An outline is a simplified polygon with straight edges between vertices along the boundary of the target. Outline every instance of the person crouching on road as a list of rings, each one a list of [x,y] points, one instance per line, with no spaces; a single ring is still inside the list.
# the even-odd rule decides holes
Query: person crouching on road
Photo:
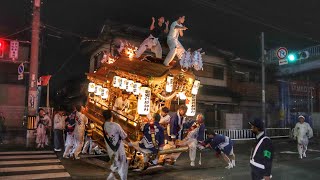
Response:
[[[65,124],[66,116],[64,116],[63,111],[62,109],[59,109],[57,114],[55,114],[54,119],[54,151],[60,152],[62,149],[64,143],[63,136],[63,131],[65,127]]]
[[[254,121],[248,123],[251,125],[251,131],[256,135],[256,139],[255,143],[251,152],[250,160],[251,170],[251,174],[252,180],[270,180],[271,176],[272,163],[273,157],[273,147],[271,139],[264,134],[264,124],[262,120],[258,119],[254,119]]]
[[[310,123],[305,122],[305,117],[301,115],[301,116],[298,117],[299,121],[296,125],[294,129],[294,139],[298,140],[297,141],[297,146],[299,154],[299,158],[301,159],[306,157],[306,153],[309,140],[309,138],[312,138],[313,136],[313,131],[309,124]]]
[[[198,140],[201,144],[204,140],[204,132],[205,128],[204,121],[204,117],[201,113],[196,116],[196,120],[193,120],[185,123],[185,128],[188,129],[188,133],[186,137],[181,141],[176,144],[179,146],[188,146],[189,148],[189,154],[190,162],[191,160],[190,166],[195,166],[196,153],[198,144]]]
[[[216,134],[216,133],[210,130],[207,131],[208,138],[203,144],[205,147],[214,149],[216,152],[217,157],[222,157],[224,161],[229,165],[224,168],[229,169],[235,167],[235,155],[233,151],[233,144],[232,140],[228,137],[220,134]]]
[[[72,157],[73,155],[74,159],[80,159],[79,155],[82,149],[84,142],[85,129],[85,125],[88,124],[88,119],[85,115],[81,113],[83,107],[79,105],[77,105],[76,108],[77,111],[75,117],[76,123],[74,133],[74,148],[72,152]]]
[[[152,165],[157,165],[159,157],[158,154],[159,150],[162,150],[165,144],[164,143],[164,131],[163,127],[159,124],[161,117],[158,113],[154,113],[153,117],[149,117],[149,122],[147,123],[142,127],[143,137],[141,141],[133,143],[133,147],[138,151],[142,153],[143,153],[144,157],[145,169],[151,164]],[[148,158],[152,156],[152,159]],[[150,162],[148,161],[151,160]]]
[[[113,120],[113,116],[111,111],[109,110],[104,110],[102,114],[105,120],[105,122],[103,126],[103,132],[105,140],[107,151],[109,156],[111,160],[111,166],[110,168],[111,172],[107,178],[107,180],[116,179],[114,173],[117,171],[121,179],[121,180],[125,180],[127,179],[128,167],[128,161],[126,155],[126,153],[123,140],[126,140],[129,144],[129,146],[133,146],[132,145],[126,134],[119,124],[112,122]]]

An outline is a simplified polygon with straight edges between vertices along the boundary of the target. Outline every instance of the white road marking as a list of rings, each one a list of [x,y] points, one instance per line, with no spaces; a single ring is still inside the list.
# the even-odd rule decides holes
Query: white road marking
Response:
[[[21,175],[5,176],[0,176],[0,180],[17,180],[34,179],[48,179],[53,178],[51,179],[59,178],[70,177],[70,174],[67,172],[61,172],[57,173],[51,173],[35,174]]]
[[[62,162],[58,159],[42,159],[40,160],[25,160],[9,161],[0,161],[0,165],[16,165],[20,164],[23,165],[27,164],[46,163],[57,163]]]
[[[11,172],[27,171],[31,171],[46,170],[60,169],[64,169],[64,166],[62,165],[46,165],[42,166],[35,166],[19,167],[10,167],[0,168],[0,173]]]
[[[19,155],[28,154],[47,154],[54,153],[54,151],[14,151],[10,152],[0,152],[0,155],[10,155],[21,154]]]
[[[54,154],[50,155],[22,155],[6,156],[0,156],[0,160],[18,159],[30,159],[28,158],[32,159],[30,158],[37,159],[52,158],[56,158],[58,157]]]

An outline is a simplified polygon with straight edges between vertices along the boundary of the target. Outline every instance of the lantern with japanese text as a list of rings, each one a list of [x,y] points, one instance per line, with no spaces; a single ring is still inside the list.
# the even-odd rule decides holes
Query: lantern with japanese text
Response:
[[[119,88],[123,90],[126,89],[126,83],[127,79],[126,78],[122,78],[120,79]]]
[[[150,113],[151,99],[151,89],[148,87],[141,87],[140,90],[140,96],[138,100],[138,114],[142,115],[146,115]]]
[[[95,88],[95,93],[94,91],[95,95],[100,96],[102,92],[102,86],[100,85],[96,85]]]
[[[134,81],[130,80],[127,80],[126,83],[126,91],[129,92],[133,92],[133,87]]]
[[[118,76],[114,76],[113,79],[113,87],[119,87],[120,81],[120,77]]]
[[[174,77],[169,75],[170,76],[167,76],[166,88],[166,92],[170,92],[169,93],[173,91],[173,85]]]
[[[109,90],[106,88],[102,88],[101,97],[103,99],[107,99],[108,97]]]
[[[88,92],[93,93],[91,92],[95,92],[95,85],[96,87],[95,83],[89,83],[88,86]]]
[[[139,95],[140,91],[139,90],[141,86],[141,83],[134,83],[133,86],[133,94],[135,95]]]
[[[194,95],[197,95],[200,85],[200,81],[199,80],[195,80],[192,88],[192,92],[190,92]]]
[[[186,114],[188,116],[195,116],[196,112],[196,96],[194,95],[191,96],[193,97],[187,97],[186,100],[186,105],[188,108]]]

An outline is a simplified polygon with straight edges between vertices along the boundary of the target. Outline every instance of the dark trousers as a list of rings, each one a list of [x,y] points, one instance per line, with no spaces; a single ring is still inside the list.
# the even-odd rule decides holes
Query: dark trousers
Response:
[[[255,172],[253,169],[251,172],[251,176],[252,178],[250,179],[255,180],[262,180],[263,179],[263,175],[260,175],[259,172]]]
[[[0,131],[0,143],[2,143],[4,138],[4,132]]]
[[[54,129],[54,148],[57,149],[62,149],[64,145],[63,134],[63,130],[58,129]]]

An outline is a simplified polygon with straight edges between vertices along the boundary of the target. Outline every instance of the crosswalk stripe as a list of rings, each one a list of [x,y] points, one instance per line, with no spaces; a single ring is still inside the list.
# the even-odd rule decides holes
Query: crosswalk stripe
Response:
[[[0,176],[0,180],[14,180],[31,179],[41,179],[58,178],[65,178],[70,177],[70,174],[67,172],[60,172],[58,173],[51,173],[35,174],[21,175],[5,176]]]
[[[62,165],[46,165],[42,166],[36,166],[20,167],[10,167],[0,168],[0,173],[14,172],[25,171],[33,171],[46,170],[63,169],[64,169],[64,166]]]
[[[10,155],[21,154],[19,155],[28,154],[47,154],[54,153],[54,151],[14,151],[10,152],[0,152],[0,155]]]
[[[0,165],[18,165],[22,164],[20,165],[30,164],[34,164],[49,163],[57,163],[62,162],[58,159],[43,159],[39,160],[25,160],[9,161],[0,161]]]
[[[0,160],[18,159],[32,159],[30,158],[36,159],[51,158],[56,158],[58,157],[54,154],[50,155],[21,155],[5,156],[0,156]]]

